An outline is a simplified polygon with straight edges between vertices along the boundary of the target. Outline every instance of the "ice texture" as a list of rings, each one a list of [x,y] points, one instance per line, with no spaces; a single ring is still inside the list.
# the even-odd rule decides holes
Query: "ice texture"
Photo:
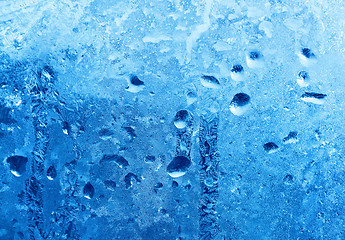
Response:
[[[344,5],[343,1],[295,0],[160,0],[154,1],[96,0],[2,0],[0,4],[0,191],[0,239],[32,240],[36,239],[101,240],[171,240],[208,239],[212,240],[249,239],[344,239],[345,213],[345,163],[344,158],[345,134],[344,113],[345,105],[344,82],[345,70]]]

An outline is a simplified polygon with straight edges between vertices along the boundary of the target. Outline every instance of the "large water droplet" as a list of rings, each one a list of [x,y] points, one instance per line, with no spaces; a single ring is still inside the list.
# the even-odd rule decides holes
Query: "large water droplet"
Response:
[[[250,97],[250,96],[244,93],[237,93],[233,98],[230,104],[230,110],[234,115],[238,116],[242,115],[249,109]]]
[[[132,76],[131,75],[128,83],[128,88],[127,86],[126,90],[133,93],[136,93],[144,89],[145,86],[143,81],[140,80],[137,76],[133,75]]]
[[[174,124],[176,128],[181,129],[185,128],[187,125],[188,121],[190,118],[190,113],[186,110],[181,110],[177,112],[174,119]]]
[[[7,158],[7,163],[11,164],[10,165],[10,170],[14,176],[19,177],[26,171],[26,164],[28,160],[28,158],[26,157],[16,155]]]
[[[167,171],[170,176],[175,178],[180,177],[186,174],[187,171],[191,164],[191,160],[188,158],[184,156],[176,156],[178,157],[174,157],[174,158],[167,167]]]

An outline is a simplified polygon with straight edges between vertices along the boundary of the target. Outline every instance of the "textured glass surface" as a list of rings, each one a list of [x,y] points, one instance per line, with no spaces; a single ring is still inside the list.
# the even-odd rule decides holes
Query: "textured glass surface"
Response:
[[[38,239],[99,240],[222,240],[345,239],[345,165],[344,160],[345,128],[345,80],[344,31],[345,2],[336,0],[110,0],[1,0],[0,8],[0,239],[31,240]]]

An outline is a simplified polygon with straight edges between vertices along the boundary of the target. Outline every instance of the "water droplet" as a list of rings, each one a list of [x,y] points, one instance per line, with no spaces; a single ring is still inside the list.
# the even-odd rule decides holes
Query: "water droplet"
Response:
[[[138,136],[135,134],[135,131],[133,127],[123,127],[126,131],[131,139],[135,138],[136,137]]]
[[[244,93],[237,93],[233,98],[230,104],[230,110],[234,115],[238,116],[242,115],[249,109],[250,101],[250,96]]]
[[[167,167],[167,171],[170,176],[175,178],[180,177],[186,174],[187,171],[191,164],[191,160],[188,158],[184,156],[176,156],[178,157],[174,157],[174,158]]]
[[[213,187],[214,183],[215,183],[212,177],[208,177],[210,178],[206,178],[204,181],[204,184],[208,187]]]
[[[231,78],[235,81],[243,81],[244,79],[244,69],[242,65],[238,64],[239,65],[234,65],[232,69],[231,70],[230,74]]]
[[[197,101],[197,94],[195,92],[191,91],[189,92],[188,92],[186,97],[187,99],[187,104],[190,105],[191,105]]]
[[[253,69],[258,68],[262,68],[264,65],[264,58],[262,54],[260,52],[256,51],[251,51],[247,54],[246,59],[246,60],[248,67]]]
[[[151,163],[155,162],[155,156],[150,155],[146,155],[144,161],[147,163]]]
[[[50,180],[54,180],[57,176],[57,172],[54,166],[53,165],[49,167],[47,171],[47,178]]]
[[[275,152],[280,148],[273,142],[268,142],[263,145],[264,150],[270,154]]]
[[[142,182],[141,181],[137,175],[133,173],[132,174],[131,172],[127,174],[124,179],[126,188],[127,189],[131,188],[133,185],[133,179],[138,183]]]
[[[287,137],[283,138],[283,143],[286,144],[292,143],[296,143],[298,142],[297,135],[298,133],[295,131],[290,131]]]
[[[116,182],[111,180],[105,180],[104,183],[106,188],[112,191],[114,191],[116,187]]]
[[[288,174],[283,178],[283,182],[288,185],[291,185],[293,183],[293,179],[294,179],[292,175]]]
[[[92,186],[90,182],[89,182],[84,186],[83,191],[84,197],[88,199],[92,199],[94,195],[95,191],[94,187]]]
[[[131,76],[130,79],[130,83],[136,86],[139,86],[144,85],[144,82],[140,80],[137,76]]]
[[[67,123],[69,122],[64,121],[62,124],[62,129],[64,134],[69,135],[71,132],[71,126]]]
[[[174,181],[172,183],[172,188],[177,188],[179,186],[178,182]]]
[[[10,170],[14,176],[19,177],[26,171],[26,164],[28,160],[28,158],[26,157],[16,155],[7,158],[7,163],[11,164],[10,165]]]
[[[154,187],[154,188],[159,189],[157,188],[162,188],[163,187],[163,183],[159,182],[155,184]]]
[[[309,86],[310,77],[308,73],[309,72],[304,71],[300,71],[298,74],[297,79],[297,84],[301,87],[305,87]]]
[[[220,83],[217,78],[216,78],[213,76],[203,75],[201,78],[201,83],[204,87],[214,89],[220,88]]]
[[[305,55],[306,58],[310,58],[315,57],[315,54],[313,53],[312,52],[309,48],[303,48],[301,51],[304,57]]]
[[[114,131],[111,130],[107,128],[103,128],[98,132],[99,138],[100,138],[105,141],[111,139],[114,134]]]
[[[126,87],[126,90],[133,93],[137,93],[142,90],[143,90],[145,86],[143,81],[140,80],[137,76],[133,75],[131,76],[130,77],[128,83],[128,87]]]
[[[316,104],[324,104],[326,96],[327,96],[326,94],[322,94],[313,92],[304,92],[306,93],[302,94],[301,99],[302,100],[305,102],[308,102]]]
[[[159,211],[161,212],[159,213],[166,214],[167,212],[167,210],[163,208],[162,207]]]
[[[300,52],[297,53],[298,56],[302,65],[306,67],[309,67],[313,65],[317,62],[317,59],[315,55],[311,50],[312,49],[306,48],[302,48]]]
[[[174,124],[176,128],[181,129],[185,128],[187,126],[188,122],[189,119],[190,121],[190,113],[186,110],[181,110],[177,112],[174,119]]]

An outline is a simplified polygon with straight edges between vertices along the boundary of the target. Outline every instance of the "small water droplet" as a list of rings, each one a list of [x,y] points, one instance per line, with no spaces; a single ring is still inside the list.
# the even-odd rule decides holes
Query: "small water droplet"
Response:
[[[144,82],[140,80],[137,76],[133,75],[131,76],[130,77],[128,83],[128,87],[126,87],[126,90],[133,93],[137,93],[142,90],[143,90],[145,86]]]
[[[233,80],[238,82],[243,80],[244,78],[244,69],[242,65],[238,64],[236,66],[235,64],[231,70],[230,75]]]
[[[188,92],[186,96],[187,100],[187,104],[190,105],[191,105],[197,101],[197,94],[195,92],[191,91],[189,92]]]
[[[146,155],[144,161],[147,163],[151,163],[155,162],[155,156],[150,155]]]
[[[127,160],[123,157],[119,155],[115,155],[117,154],[113,155],[103,155],[103,157],[100,161],[100,163],[113,162],[114,162],[121,168],[125,168],[129,166],[129,164]]]
[[[292,175],[288,174],[283,178],[284,183],[288,185],[291,185],[293,183],[293,179],[294,179]]]
[[[203,75],[201,78],[201,83],[204,87],[214,89],[220,88],[220,83],[217,78],[213,76]]]
[[[297,84],[301,87],[305,87],[309,86],[310,77],[308,73],[305,71],[301,71],[298,73],[297,80]]]
[[[286,144],[293,143],[297,143],[298,141],[297,134],[299,134],[295,131],[290,131],[287,137],[283,138],[283,143]]]
[[[172,187],[175,188],[177,188],[179,186],[178,182],[174,181],[172,183]]]
[[[57,172],[54,166],[53,165],[49,167],[47,171],[47,178],[50,180],[54,180],[57,176]]]
[[[246,59],[246,60],[248,67],[253,69],[258,68],[262,68],[264,65],[264,58],[262,54],[260,52],[256,51],[251,51],[247,54]]]
[[[131,172],[127,174],[124,179],[126,188],[127,189],[131,188],[133,185],[133,180],[134,180],[138,183],[142,182],[141,181],[137,175],[133,173],[131,173]]]
[[[112,191],[114,191],[116,188],[116,182],[112,180],[105,180],[104,183],[106,188]]]

